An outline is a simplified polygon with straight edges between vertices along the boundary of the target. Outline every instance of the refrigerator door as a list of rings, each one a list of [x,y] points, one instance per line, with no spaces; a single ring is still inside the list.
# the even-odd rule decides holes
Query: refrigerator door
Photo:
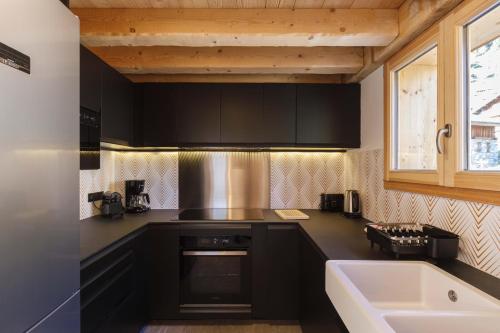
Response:
[[[72,333],[76,333],[80,331],[80,293],[75,293],[74,295],[62,304],[55,310],[25,333],[54,333],[59,332]]]
[[[0,332],[23,332],[31,328],[71,297],[79,288],[79,234],[78,230],[79,154],[79,21],[59,0],[2,0],[0,8],[0,42],[29,56],[31,64],[30,75],[0,62],[0,280]]]

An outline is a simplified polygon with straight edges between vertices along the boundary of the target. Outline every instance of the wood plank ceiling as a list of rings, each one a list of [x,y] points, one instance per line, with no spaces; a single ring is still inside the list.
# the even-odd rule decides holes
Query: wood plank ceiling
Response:
[[[383,61],[388,54],[399,48],[423,26],[433,21],[462,0],[105,0],[70,0],[70,6],[81,22],[81,41],[103,60],[136,82],[310,82],[333,83],[358,81],[367,75]],[[417,19],[423,22],[422,26],[415,27],[405,21]],[[421,19],[420,10],[427,16]]]
[[[405,0],[70,0],[70,4],[72,8],[247,8],[261,9],[268,8],[286,8],[290,9],[297,8],[332,8],[343,9],[354,8],[387,9],[397,9]]]

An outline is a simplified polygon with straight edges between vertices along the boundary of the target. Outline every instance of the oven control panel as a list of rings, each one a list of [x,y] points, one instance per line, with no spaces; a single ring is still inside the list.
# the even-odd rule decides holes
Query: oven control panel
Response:
[[[247,248],[250,246],[251,238],[250,236],[228,235],[222,236],[181,236],[180,241],[181,248],[186,249],[218,249],[222,248],[229,249],[234,249]]]

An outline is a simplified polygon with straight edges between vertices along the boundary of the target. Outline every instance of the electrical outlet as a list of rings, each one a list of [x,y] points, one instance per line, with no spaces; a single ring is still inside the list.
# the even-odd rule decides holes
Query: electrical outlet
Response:
[[[93,202],[102,200],[104,192],[100,191],[102,192],[98,192],[90,193],[88,195],[88,202]]]

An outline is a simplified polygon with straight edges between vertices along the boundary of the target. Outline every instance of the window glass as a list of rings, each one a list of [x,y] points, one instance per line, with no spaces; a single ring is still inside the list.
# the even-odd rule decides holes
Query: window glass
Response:
[[[500,133],[500,7],[497,6],[481,16],[465,27],[466,48],[466,85],[467,89],[465,98],[467,127],[466,144],[466,165],[469,170],[500,171],[500,146],[499,141]]]
[[[397,90],[395,104],[394,125],[395,135],[393,165],[394,169],[413,170],[435,170],[437,166],[437,159],[435,142],[437,111],[437,47],[435,46],[402,68],[395,72],[395,86]]]

